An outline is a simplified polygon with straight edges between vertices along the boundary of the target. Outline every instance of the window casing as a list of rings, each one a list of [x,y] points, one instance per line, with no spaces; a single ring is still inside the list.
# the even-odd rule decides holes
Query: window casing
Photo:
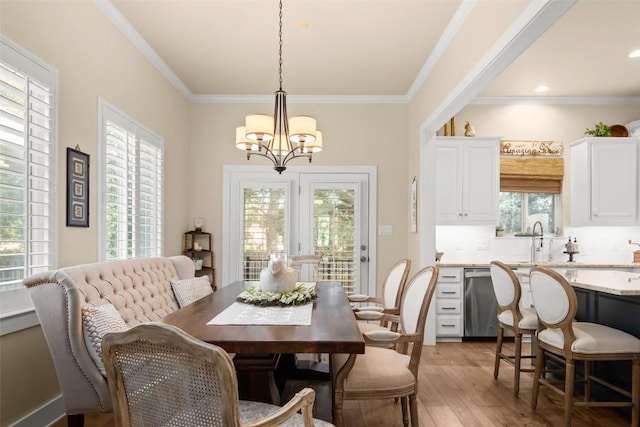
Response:
[[[164,143],[163,139],[113,107],[101,99],[99,105],[99,118],[101,127],[100,140],[99,180],[102,187],[99,211],[100,219],[99,223],[101,240],[99,258],[105,260],[139,258],[161,256],[163,249],[163,235]]]
[[[54,70],[6,38],[1,36],[0,41],[0,290],[3,294],[2,312],[24,309],[24,298],[17,294],[24,292],[22,281],[26,276],[56,268],[55,252],[56,242],[55,218],[56,172],[56,87],[57,77]]]

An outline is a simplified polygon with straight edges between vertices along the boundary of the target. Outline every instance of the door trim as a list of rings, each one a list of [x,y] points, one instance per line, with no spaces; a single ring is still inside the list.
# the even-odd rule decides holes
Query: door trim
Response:
[[[303,173],[324,174],[334,173],[339,174],[357,173],[369,175],[369,187],[368,191],[369,203],[369,225],[368,229],[369,253],[367,293],[371,295],[376,295],[377,281],[376,271],[377,259],[377,204],[377,166],[290,166],[282,175],[293,174],[298,175]],[[230,186],[232,176],[237,174],[246,178],[252,175],[276,174],[271,166],[251,165],[223,165],[223,186],[222,223],[221,286],[229,285],[231,265],[230,243],[231,233],[231,207],[237,200],[232,201],[232,197],[238,197],[237,193],[232,196]]]

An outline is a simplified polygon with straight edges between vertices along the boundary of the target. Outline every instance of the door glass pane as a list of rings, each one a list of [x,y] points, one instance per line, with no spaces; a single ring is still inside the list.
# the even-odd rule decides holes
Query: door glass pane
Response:
[[[286,194],[284,188],[244,188],[243,217],[243,264],[241,280],[254,281],[259,280],[261,269],[266,267],[271,253],[281,253],[286,252],[285,241],[285,208]]]
[[[355,191],[351,189],[316,189],[314,193],[313,208],[313,236],[314,253],[324,255],[323,260],[318,271],[318,280],[341,281],[347,292],[353,292],[356,283],[355,254],[354,243],[357,231],[355,226],[356,212],[354,200]]]

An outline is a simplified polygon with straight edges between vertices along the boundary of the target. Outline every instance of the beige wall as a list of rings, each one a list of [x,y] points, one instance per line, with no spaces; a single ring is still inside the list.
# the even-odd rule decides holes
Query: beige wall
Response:
[[[378,201],[377,216],[378,224],[393,225],[393,236],[378,236],[377,268],[378,284],[389,268],[399,259],[407,256],[408,212],[408,198],[410,182],[405,174],[408,161],[406,154],[408,147],[406,105],[365,105],[289,104],[290,115],[308,114],[316,117],[319,129],[323,132],[324,150],[313,157],[313,164],[337,166],[369,165],[377,166],[378,182]],[[214,250],[216,254],[216,269],[218,284],[221,276],[222,194],[223,165],[271,165],[265,158],[255,157],[248,162],[244,153],[235,148],[235,127],[243,124],[245,115],[257,112],[269,113],[273,104],[257,105],[229,104],[224,105],[191,105],[190,119],[191,143],[190,181],[199,184],[190,186],[191,202],[191,215],[205,217],[205,229],[214,233]],[[307,159],[301,159],[288,165],[304,165]]]
[[[58,265],[62,266],[95,261],[97,257],[97,113],[99,96],[164,138],[166,155],[165,254],[172,255],[181,253],[182,235],[189,224],[188,207],[188,174],[189,158],[187,149],[189,140],[188,103],[176,90],[89,1],[2,1],[0,19],[1,33],[58,70],[59,84],[57,200]],[[0,376],[1,380],[0,425],[8,425],[43,405],[60,393],[51,360],[40,329],[36,327],[0,337]],[[66,148],[77,145],[91,156],[90,193],[90,228],[65,227],[65,170]]]

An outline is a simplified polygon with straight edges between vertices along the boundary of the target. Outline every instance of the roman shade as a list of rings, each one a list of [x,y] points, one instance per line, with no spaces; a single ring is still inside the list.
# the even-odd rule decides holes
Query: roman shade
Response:
[[[500,161],[500,192],[507,192],[542,193],[560,194],[561,192],[564,169],[563,157],[542,157],[538,156],[528,157],[523,157],[501,156]]]

